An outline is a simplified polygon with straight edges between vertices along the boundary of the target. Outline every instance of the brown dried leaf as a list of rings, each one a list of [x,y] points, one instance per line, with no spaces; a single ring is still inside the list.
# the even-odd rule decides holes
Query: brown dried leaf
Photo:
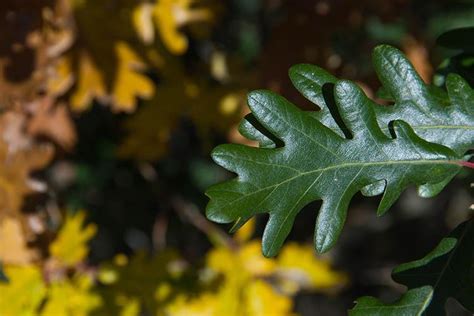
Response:
[[[4,107],[10,107],[17,102],[29,101],[35,98],[41,90],[47,74],[48,67],[53,57],[50,53],[50,48],[59,42],[63,43],[55,48],[56,54],[67,47],[67,39],[72,35],[52,25],[59,18],[58,3],[63,0],[24,0],[20,1],[0,1],[0,49],[0,104]]]
[[[40,136],[49,138],[66,150],[70,150],[75,145],[77,137],[73,122],[71,118],[67,107],[63,104],[55,105],[53,99],[48,97],[44,97],[31,102],[28,106],[31,116],[28,122],[27,133],[35,137]]]
[[[20,212],[23,202],[25,196],[42,190],[43,188],[38,182],[34,181],[30,178],[30,173],[35,170],[41,169],[49,163],[53,155],[53,147],[45,144],[35,144],[31,138],[25,133],[26,119],[22,113],[11,111],[0,116],[0,220],[6,216],[17,216]]]

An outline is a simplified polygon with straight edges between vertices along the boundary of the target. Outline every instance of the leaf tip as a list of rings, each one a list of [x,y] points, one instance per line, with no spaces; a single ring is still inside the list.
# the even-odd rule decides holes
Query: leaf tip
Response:
[[[375,57],[379,57],[392,53],[401,53],[398,49],[390,45],[386,44],[382,44],[377,46],[376,46],[373,51],[373,56]]]
[[[327,234],[320,234],[316,233],[314,241],[315,249],[318,254],[322,254],[325,253],[331,249],[334,243],[333,237],[329,237],[331,236]]]

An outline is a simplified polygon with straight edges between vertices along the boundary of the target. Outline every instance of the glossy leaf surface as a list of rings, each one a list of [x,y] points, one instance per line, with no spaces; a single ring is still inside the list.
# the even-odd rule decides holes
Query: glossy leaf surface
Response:
[[[437,87],[425,84],[405,56],[397,49],[387,45],[381,45],[374,50],[373,57],[374,65],[382,84],[383,97],[389,99],[395,103],[391,106],[383,106],[375,103],[374,109],[378,123],[385,134],[389,135],[390,122],[401,119],[409,123],[417,135],[426,140],[448,146],[459,154],[463,154],[468,150],[474,148],[474,107],[472,103],[474,99],[474,91],[462,77],[454,74],[447,75],[446,84],[447,92]],[[319,106],[322,110],[309,113],[328,126],[339,133],[350,137],[350,133],[340,120],[335,109],[333,87],[337,79],[324,70],[316,66],[307,64],[301,64],[291,67],[290,72],[290,78],[297,89],[309,100]],[[242,123],[240,129],[243,135],[250,139],[259,141],[262,147],[275,147],[275,143],[259,125],[252,124],[253,118],[249,115]],[[436,184],[423,185],[419,187],[419,195],[425,197],[432,197],[439,193],[452,178],[448,177]],[[370,196],[381,194],[383,190],[383,183],[366,187],[362,190],[363,194]]]
[[[320,252],[326,251],[334,245],[343,227],[349,203],[353,195],[368,185],[384,183],[385,191],[377,212],[382,215],[397,199],[401,193],[409,184],[422,185],[428,183],[435,184],[455,175],[459,169],[459,155],[443,146],[426,142],[417,136],[406,122],[394,121],[391,137],[384,133],[377,123],[374,102],[367,98],[359,87],[348,81],[338,81],[334,87],[334,96],[337,112],[333,111],[331,116],[341,120],[350,134],[350,138],[345,138],[339,133],[320,122],[317,117],[301,110],[282,97],[267,91],[257,91],[249,94],[249,105],[256,120],[284,145],[276,148],[256,148],[239,145],[222,145],[216,148],[212,155],[217,163],[227,169],[238,174],[238,178],[212,187],[206,193],[211,199],[207,208],[207,217],[221,223],[244,222],[257,213],[269,213],[270,217],[263,236],[263,253],[271,257],[276,254],[290,231],[295,217],[304,206],[315,200],[323,200],[316,223],[315,238],[316,249]]]

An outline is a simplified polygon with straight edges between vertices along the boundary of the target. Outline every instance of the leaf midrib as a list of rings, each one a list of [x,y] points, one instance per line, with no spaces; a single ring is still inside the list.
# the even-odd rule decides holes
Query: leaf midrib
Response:
[[[392,305],[390,306],[371,306],[356,308],[361,311],[364,310],[379,309],[377,310],[392,309],[397,309],[414,307],[418,307],[417,313],[416,315],[418,316],[422,314],[430,303],[434,292],[433,288],[432,288],[429,295],[426,296],[423,301],[417,304]]]
[[[410,125],[415,131],[420,129],[424,130],[435,129],[433,130],[440,129],[457,129],[474,130],[474,126],[466,125],[414,125],[410,124]],[[389,128],[388,127],[385,127],[381,128],[384,132],[389,130]]]
[[[309,139],[309,141],[313,143],[317,146],[323,149],[328,153],[335,157],[335,159],[340,160],[340,157],[328,147],[324,145],[309,135],[303,130],[300,129],[293,125],[288,122],[288,120],[277,111],[272,113],[274,115],[282,122],[286,124],[288,128],[301,134],[307,139]],[[261,107],[270,112],[272,112],[272,110],[265,102],[261,102],[260,100],[252,96],[248,98],[251,99],[255,102],[259,104]],[[339,136],[333,132],[335,131],[333,131],[317,120],[316,119],[316,124],[320,124],[325,127],[330,131],[336,136]],[[314,119],[313,117],[309,116],[308,115],[309,118]]]
[[[343,163],[336,165],[332,165],[324,168],[316,169],[304,172],[301,172],[295,176],[284,180],[280,182],[257,190],[247,195],[243,195],[237,199],[230,202],[227,205],[233,204],[247,197],[257,194],[261,192],[281,185],[294,180],[300,177],[306,176],[315,173],[319,172],[323,172],[334,169],[356,167],[358,166],[364,168],[367,166],[396,165],[400,165],[405,164],[410,165],[437,164],[458,165],[459,162],[454,160],[409,160],[387,161],[361,162],[355,162]],[[225,156],[226,154],[219,153],[220,156]],[[259,162],[252,160],[248,160],[257,163]],[[272,164],[264,163],[267,165],[274,165]],[[249,159],[241,158],[243,160],[247,160]]]

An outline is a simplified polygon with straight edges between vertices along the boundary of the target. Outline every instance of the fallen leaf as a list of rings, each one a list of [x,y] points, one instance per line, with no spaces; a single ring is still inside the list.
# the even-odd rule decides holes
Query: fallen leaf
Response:
[[[81,211],[73,215],[68,215],[65,219],[64,223],[55,240],[51,244],[49,248],[52,257],[62,265],[68,267],[73,266],[83,261],[87,255],[89,250],[88,245],[89,240],[95,235],[97,228],[94,224],[87,224],[86,226],[84,222],[85,218],[85,212]]]
[[[0,221],[0,261],[6,265],[12,264],[13,265],[24,265],[32,262],[37,257],[37,253],[31,249],[28,249],[24,234],[19,220],[12,217],[7,217]]]
[[[28,122],[27,131],[29,134],[35,137],[40,136],[47,137],[59,145],[64,149],[69,150],[75,145],[77,137],[74,124],[71,118],[67,107],[63,104],[55,105],[53,99],[48,97],[43,97],[30,103],[28,107],[31,117]]]
[[[161,0],[156,2],[153,12],[153,16],[162,41],[169,51],[173,54],[179,55],[184,53],[188,47],[188,40],[186,36],[182,31],[182,27],[189,24],[199,22],[212,22],[215,18],[215,13],[210,7],[202,6],[203,1],[199,0]]]
[[[53,155],[53,147],[47,144],[37,144],[25,133],[26,123],[26,119],[21,112],[11,111],[0,115],[0,220],[7,215],[15,217],[19,215],[25,196],[41,191],[44,187],[30,178],[31,172],[45,167],[50,161]]]

